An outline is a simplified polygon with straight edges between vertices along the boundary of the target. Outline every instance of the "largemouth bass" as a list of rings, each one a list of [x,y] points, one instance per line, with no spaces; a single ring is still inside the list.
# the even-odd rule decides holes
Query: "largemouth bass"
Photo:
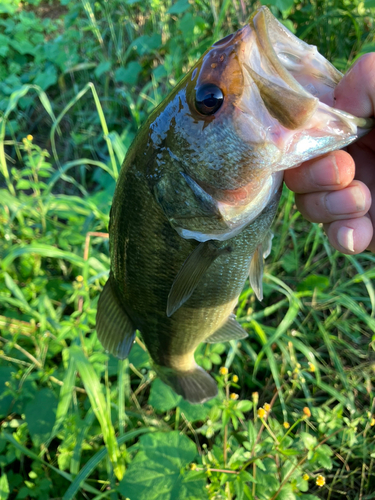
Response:
[[[265,6],[254,13],[246,26],[214,44],[152,114],[140,130],[128,152],[120,173],[112,205],[109,228],[111,263],[110,275],[99,299],[97,317],[97,334],[105,349],[120,358],[127,358],[138,328],[147,347],[155,369],[163,381],[192,403],[199,403],[217,395],[216,382],[194,361],[194,352],[200,342],[212,343],[245,338],[248,334],[236,321],[233,311],[248,275],[257,297],[262,298],[263,258],[269,253],[271,245],[270,227],[277,209],[284,170],[295,166],[306,160],[351,143],[369,126],[368,122],[327,106],[342,75],[317,50],[298,39],[276,20]]]

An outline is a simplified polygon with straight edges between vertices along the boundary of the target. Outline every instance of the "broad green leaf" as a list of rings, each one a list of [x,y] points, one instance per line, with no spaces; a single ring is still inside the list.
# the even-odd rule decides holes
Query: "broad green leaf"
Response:
[[[25,410],[25,414],[26,420],[31,437],[35,446],[39,446],[45,442],[49,437],[54,425],[55,421],[57,404],[57,400],[54,394],[50,389],[44,388],[37,393],[34,399],[27,404]]]
[[[185,436],[175,431],[167,433],[156,433],[144,436],[140,440],[140,450],[129,466],[126,474],[118,489],[123,496],[140,500],[160,500],[185,500],[191,498],[206,499],[207,495],[205,488],[205,480],[201,479],[185,482],[180,470],[193,460],[197,453],[196,445]]]
[[[180,14],[184,12],[188,9],[189,9],[190,5],[188,1],[189,0],[179,0],[173,4],[168,10],[167,13],[172,14]]]
[[[111,62],[109,61],[106,61],[99,63],[95,70],[95,75],[98,79],[99,78],[105,73],[111,69]]]
[[[116,82],[129,84],[130,85],[135,85],[137,82],[139,74],[142,70],[142,66],[136,61],[132,61],[124,68],[122,67],[118,68],[115,73],[115,78]]]
[[[179,396],[168,386],[158,378],[152,382],[150,396],[148,402],[155,410],[163,412],[169,411],[177,406],[181,400],[181,396]]]
[[[7,500],[9,496],[10,491],[9,489],[9,485],[7,477],[7,476],[5,473],[1,475],[0,480],[0,500]]]
[[[312,290],[316,289],[319,291],[323,290],[329,286],[329,278],[325,276],[317,275],[310,275],[297,285],[297,291]]]
[[[178,405],[181,411],[184,415],[187,420],[191,422],[202,421],[206,419],[211,410],[212,405],[211,401],[206,403],[197,405],[198,404],[192,404],[185,400],[181,398],[180,403],[179,401]]]
[[[296,497],[293,491],[293,489],[292,485],[288,484],[286,484],[279,493],[277,497],[277,500],[296,500]]]
[[[305,432],[301,432],[299,435],[299,436],[302,441],[304,445],[307,449],[311,450],[317,445],[317,441],[316,437],[315,437],[310,434]]]

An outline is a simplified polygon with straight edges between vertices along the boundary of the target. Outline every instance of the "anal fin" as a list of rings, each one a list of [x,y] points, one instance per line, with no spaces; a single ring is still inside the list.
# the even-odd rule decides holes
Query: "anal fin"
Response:
[[[225,324],[203,342],[209,343],[213,343],[226,342],[232,340],[239,340],[247,337],[249,335],[236,320],[234,314],[231,314]]]
[[[121,359],[125,359],[129,354],[135,338],[135,329],[128,315],[122,306],[114,287],[115,286],[113,278],[110,276],[104,287],[99,299],[96,320],[96,329],[98,338],[105,349],[115,356]]]
[[[217,257],[227,250],[226,248],[222,249],[218,249],[212,242],[201,242],[187,258],[178,273],[173,283],[168,296],[167,309],[166,313],[169,318],[191,296],[202,277]]]

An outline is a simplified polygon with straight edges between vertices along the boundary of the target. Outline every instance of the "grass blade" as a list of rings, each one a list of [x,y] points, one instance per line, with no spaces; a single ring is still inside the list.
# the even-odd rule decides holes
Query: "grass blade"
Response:
[[[89,398],[94,413],[100,424],[104,441],[108,450],[108,455],[113,467],[114,472],[118,480],[122,479],[125,473],[125,463],[119,449],[115,436],[114,428],[111,421],[109,412],[99,379],[93,367],[85,356],[81,348],[74,345],[70,349],[71,356],[75,362],[82,379],[84,386]]]

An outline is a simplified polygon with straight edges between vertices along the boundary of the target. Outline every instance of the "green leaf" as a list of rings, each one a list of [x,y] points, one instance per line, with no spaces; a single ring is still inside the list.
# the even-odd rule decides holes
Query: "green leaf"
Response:
[[[280,11],[282,14],[286,13],[293,7],[294,1],[295,0],[261,0],[261,4],[264,5],[273,5],[277,7]]]
[[[317,461],[320,465],[329,470],[333,469],[332,468],[332,462],[329,456],[320,448],[315,452],[314,457],[314,461]]]
[[[105,73],[111,69],[111,62],[109,61],[105,61],[100,63],[99,63],[94,72],[96,77],[99,78]]]
[[[312,290],[316,289],[319,291],[321,291],[328,287],[330,283],[329,282],[329,278],[325,276],[319,275],[310,275],[297,285],[297,290],[300,291],[314,291]]]
[[[167,13],[172,14],[180,14],[184,12],[188,9],[189,9],[190,5],[188,1],[189,0],[179,0],[171,6],[167,11]]]
[[[55,417],[57,405],[57,399],[54,394],[50,389],[45,388],[39,391],[34,399],[28,403],[25,409],[25,414],[26,420],[31,437],[35,446],[40,446],[48,439],[55,423]]]
[[[193,460],[197,454],[196,446],[190,439],[176,431],[168,433],[156,433],[144,436],[140,440],[140,450],[129,466],[126,475],[117,490],[126,497],[141,500],[177,500],[186,500],[190,498],[207,499],[204,479],[191,480],[191,477],[185,482],[180,470]]]
[[[48,89],[51,86],[56,84],[57,82],[57,71],[55,67],[53,66],[49,66],[45,71],[41,72],[38,73],[34,81],[34,84],[40,87],[44,90]]]
[[[365,0],[364,5],[365,8],[375,8],[375,0]]]
[[[23,306],[26,311],[30,311],[32,309],[31,308],[25,298],[21,290],[14,281],[9,274],[5,272],[4,274],[6,287],[10,290],[13,295],[21,302]]]
[[[152,382],[150,396],[148,402],[155,410],[163,412],[169,411],[177,406],[180,400],[181,400],[181,396],[179,396],[168,386],[158,378]]]
[[[132,61],[124,68],[118,68],[115,73],[115,81],[119,83],[125,83],[130,85],[134,85],[137,83],[139,74],[142,70],[142,66],[138,62]]]
[[[8,475],[4,474],[0,477],[0,500],[7,500],[9,495],[10,490],[9,489],[9,485],[8,481],[7,476]]]
[[[237,403],[236,408],[238,410],[245,413],[251,410],[253,406],[253,404],[251,401],[247,400],[242,400]]]
[[[185,400],[181,399],[178,405],[181,411],[184,415],[187,420],[191,422],[201,421],[206,419],[211,410],[212,405],[211,401],[207,403],[196,405],[198,404],[192,404]]]
[[[279,493],[277,497],[277,500],[296,500],[296,497],[293,491],[293,489],[292,485],[288,484],[286,485],[285,485]]]
[[[302,440],[305,447],[310,450],[314,448],[315,447],[317,443],[317,439],[313,436],[308,433],[304,432],[301,432],[300,435],[299,434],[301,440]]]
[[[133,45],[136,49],[139,55],[142,55],[154,52],[157,48],[158,49],[162,44],[161,34],[155,34],[153,35],[145,35],[141,36],[134,40]]]

